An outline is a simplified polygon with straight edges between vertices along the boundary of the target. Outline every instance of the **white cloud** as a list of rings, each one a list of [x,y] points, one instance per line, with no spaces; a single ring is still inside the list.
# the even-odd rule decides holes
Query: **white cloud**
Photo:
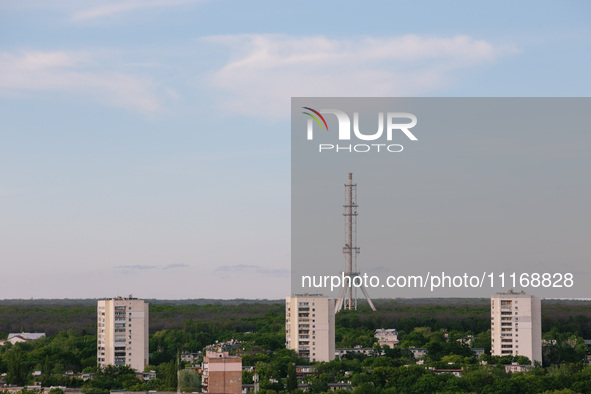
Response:
[[[125,108],[146,113],[154,112],[161,108],[161,101],[156,93],[154,83],[149,79],[111,69],[104,64],[100,64],[100,56],[95,54],[59,51],[50,52],[34,51],[27,52],[0,52],[0,94],[22,94],[28,92],[67,92],[91,98],[106,105]]]
[[[102,2],[101,5],[75,12],[71,18],[75,21],[82,21],[92,19],[107,17],[112,17],[124,13],[141,9],[150,8],[176,6],[195,2],[198,0],[118,0],[118,1]]]
[[[410,35],[390,38],[369,38],[346,40],[330,39],[322,36],[308,37],[293,37],[281,35],[228,35],[207,37],[206,41],[231,48],[233,58],[211,76],[211,83],[229,94],[223,98],[224,108],[239,113],[266,116],[286,116],[291,96],[408,96],[426,94],[448,85],[452,82],[455,71],[494,61],[504,54],[516,51],[512,48],[496,46],[488,42],[464,36],[445,38]]]

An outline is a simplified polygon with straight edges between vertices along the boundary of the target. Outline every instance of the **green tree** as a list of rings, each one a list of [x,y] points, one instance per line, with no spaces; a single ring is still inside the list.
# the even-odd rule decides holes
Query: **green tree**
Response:
[[[15,347],[8,353],[7,357],[8,371],[7,370],[6,383],[13,384],[19,386],[25,386],[28,382],[31,375],[31,371],[27,367],[25,363],[23,354],[19,347]]]
[[[286,388],[289,393],[291,393],[295,390],[296,390],[298,385],[297,382],[296,367],[294,363],[290,363],[288,366],[287,383],[286,382],[287,387]]]
[[[46,355],[46,356],[42,371],[43,377],[48,376],[51,374],[52,370],[49,358],[49,355]]]
[[[377,391],[372,382],[365,382],[358,386],[353,392],[355,394],[372,394],[377,393]]]
[[[201,391],[201,377],[198,373],[191,369],[184,369],[179,372],[179,379],[180,387],[182,391]]]
[[[163,389],[170,391],[176,391],[177,387],[177,366],[175,361],[172,360],[168,362],[161,364],[157,372],[159,378],[163,380]]]

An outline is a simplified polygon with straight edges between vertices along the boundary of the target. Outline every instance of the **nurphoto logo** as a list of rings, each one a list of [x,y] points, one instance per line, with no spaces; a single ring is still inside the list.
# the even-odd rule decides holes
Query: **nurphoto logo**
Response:
[[[418,141],[417,137],[409,130],[417,125],[417,118],[414,114],[403,112],[387,112],[384,117],[384,112],[378,112],[377,116],[378,120],[377,131],[362,131],[359,124],[359,112],[353,112],[353,134],[351,131],[351,119],[348,114],[341,110],[335,109],[322,109],[318,110],[308,107],[301,107],[308,111],[302,112],[310,118],[307,121],[307,140],[314,140],[314,126],[316,123],[321,130],[329,131],[328,123],[323,115],[331,114],[335,116],[338,123],[338,141],[351,141],[353,138],[362,141],[373,141],[384,140],[384,128],[385,130],[385,141],[389,143],[333,144],[323,143],[319,144],[319,152],[331,151],[334,152],[354,152],[363,153],[372,151],[379,152],[402,152],[403,148],[402,144],[390,144],[395,134],[401,132],[411,141]],[[406,122],[399,121],[406,118]]]

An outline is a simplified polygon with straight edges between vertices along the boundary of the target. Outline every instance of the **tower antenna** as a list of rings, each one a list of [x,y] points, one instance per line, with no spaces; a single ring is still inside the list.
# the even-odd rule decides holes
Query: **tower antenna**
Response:
[[[339,312],[341,309],[350,310],[357,309],[357,287],[361,289],[368,303],[373,311],[377,311],[362,282],[361,286],[353,286],[356,277],[360,277],[357,265],[357,256],[360,252],[360,248],[357,245],[357,191],[357,184],[353,183],[352,173],[348,174],[348,182],[345,186],[345,202],[343,215],[345,218],[345,245],[342,252],[345,256],[345,271],[343,276],[345,279],[339,292],[339,296],[336,303],[335,312]]]

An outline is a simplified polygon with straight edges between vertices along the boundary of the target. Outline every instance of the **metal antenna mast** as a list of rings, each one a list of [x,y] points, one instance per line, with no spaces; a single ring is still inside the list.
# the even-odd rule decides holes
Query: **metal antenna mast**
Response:
[[[356,231],[357,219],[357,185],[353,184],[352,173],[348,174],[348,184],[345,184],[345,202],[343,215],[345,218],[345,245],[342,252],[345,256],[345,263],[344,282],[341,287],[335,308],[335,312],[339,312],[342,309],[348,310],[357,309],[357,287],[360,287],[368,303],[374,312],[376,309],[371,300],[364,286],[354,286],[356,276],[360,278],[357,266],[357,256],[361,250],[357,246],[357,235]]]

